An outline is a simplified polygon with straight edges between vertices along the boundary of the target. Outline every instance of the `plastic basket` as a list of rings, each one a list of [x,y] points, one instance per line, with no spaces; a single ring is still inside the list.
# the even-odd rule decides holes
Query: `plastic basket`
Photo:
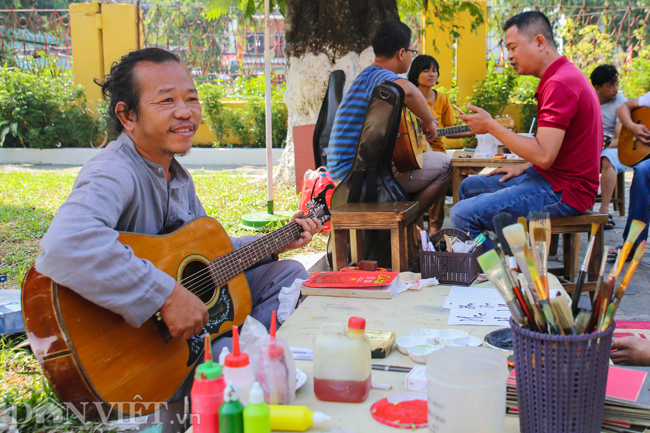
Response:
[[[569,432],[582,433],[601,432],[610,351],[614,324],[604,331],[596,333],[572,336],[548,335],[521,328],[511,320],[511,324],[517,385],[517,396],[519,409],[520,429],[521,433],[565,433]]]
[[[431,251],[419,251],[420,263],[420,267],[422,278],[429,278],[436,277],[441,284],[452,284],[469,286],[474,280],[481,270],[480,266],[476,258],[482,254],[482,245],[471,253],[462,253]],[[446,234],[450,236],[454,236],[464,241],[469,240],[469,236],[465,233],[456,229],[442,229],[431,238],[432,243],[436,244],[440,238]]]

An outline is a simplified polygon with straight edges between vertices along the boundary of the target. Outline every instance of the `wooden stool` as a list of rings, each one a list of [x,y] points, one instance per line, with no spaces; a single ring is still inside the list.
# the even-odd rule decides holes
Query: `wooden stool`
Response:
[[[551,229],[552,239],[550,249],[551,256],[557,254],[559,234],[563,234],[563,254],[564,268],[549,269],[549,272],[562,277],[561,282],[567,292],[572,292],[575,288],[574,280],[579,270],[579,259],[580,233],[591,233],[591,223],[596,221],[600,226],[596,237],[591,259],[589,264],[587,277],[582,291],[595,291],[596,282],[602,261],[604,245],[603,226],[608,220],[608,215],[587,211],[583,215],[568,217],[559,217],[551,218]]]
[[[358,263],[363,257],[362,230],[391,230],[392,270],[401,272],[408,269],[408,250],[411,236],[415,240],[415,227],[414,223],[419,206],[417,202],[384,202],[382,203],[349,203],[331,210],[331,230],[334,243],[333,250],[333,267],[335,272],[348,265],[348,249],[350,249],[353,263]],[[350,240],[348,245],[348,230]]]

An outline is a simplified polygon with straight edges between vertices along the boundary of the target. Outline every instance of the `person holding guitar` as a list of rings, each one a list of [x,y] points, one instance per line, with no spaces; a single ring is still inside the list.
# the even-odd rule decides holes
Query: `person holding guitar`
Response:
[[[96,305],[121,318],[136,331],[147,328],[152,317],[165,323],[170,338],[165,346],[180,344],[187,352],[188,339],[201,333],[207,323],[212,321],[212,311],[200,297],[206,290],[190,291],[186,286],[192,278],[183,278],[183,283],[134,253],[135,247],[118,241],[128,232],[152,236],[181,230],[191,221],[207,215],[196,193],[191,175],[176,159],[191,150],[193,137],[201,121],[201,108],[196,87],[189,72],[176,55],[160,48],[145,48],[128,53],[114,64],[102,84],[102,91],[109,100],[109,116],[119,137],[82,167],[70,195],[58,211],[41,243],[42,252],[34,264],[37,271]],[[278,310],[278,296],[282,287],[289,287],[298,278],[305,279],[309,275],[300,263],[288,260],[276,261],[267,255],[258,266],[244,272],[249,287],[245,286],[248,308],[241,319],[226,319],[238,325],[249,312],[269,329],[273,310]],[[302,232],[274,253],[280,253],[304,246],[323,228],[318,219],[301,219],[301,212],[294,217]],[[235,249],[252,242],[261,236],[248,236],[243,238],[229,238]],[[214,354],[230,342],[230,338],[218,338],[213,341]],[[192,359],[177,366],[190,368],[200,355],[200,348]],[[205,234],[198,232],[188,234],[194,237],[212,236],[214,232]],[[236,306],[224,313],[224,318],[235,313]],[[168,251],[162,255],[176,257],[177,251]],[[203,287],[210,284],[211,277],[203,278]],[[212,280],[220,278],[217,271],[213,269]],[[231,279],[229,296],[234,297]],[[202,251],[196,250],[192,257],[198,256]],[[218,292],[224,295],[224,284]],[[226,243],[228,237],[221,228]],[[205,241],[215,243],[215,237]]]
[[[452,226],[475,237],[484,230],[493,230],[492,217],[501,212],[509,212],[515,219],[531,212],[549,212],[552,217],[579,215],[594,205],[599,183],[599,166],[603,135],[599,101],[593,88],[579,69],[558,53],[549,20],[542,13],[530,11],[518,14],[507,21],[504,26],[509,61],[519,75],[532,75],[541,79],[535,95],[538,101],[538,132],[536,137],[523,137],[500,125],[483,109],[471,105],[467,106],[477,114],[459,116],[475,134],[490,133],[509,149],[529,162],[521,165],[497,169],[487,175],[471,176],[464,180],[459,189],[460,200],[451,210]]]
[[[619,141],[619,157],[622,162],[630,164],[634,170],[634,175],[630,190],[630,198],[629,213],[623,235],[623,239],[626,239],[630,229],[631,222],[636,219],[647,224],[637,239],[634,248],[642,241],[647,240],[648,234],[648,225],[650,217],[650,161],[648,157],[650,153],[650,91],[640,97],[628,100],[617,108],[616,113],[624,128]],[[612,249],[610,256],[615,257],[616,252]]]
[[[374,62],[363,70],[355,79],[337,110],[328,148],[327,168],[334,182],[343,180],[352,167],[365,115],[372,92],[377,85],[386,80],[391,81],[403,88],[405,94],[404,103],[409,110],[420,119],[420,124],[429,142],[435,140],[438,121],[432,114],[422,94],[415,85],[397,75],[406,73],[417,53],[413,48],[410,27],[398,21],[386,21],[379,24],[372,39],[372,45],[375,56]],[[451,177],[451,167],[448,156],[441,152],[425,152],[423,168],[405,173],[397,173],[396,178],[413,199],[419,202],[419,217],[435,203],[442,201],[443,205],[445,196]]]
[[[431,112],[438,121],[438,127],[443,128],[454,126],[456,122],[449,97],[433,88],[438,83],[439,75],[439,65],[437,61],[434,57],[427,55],[420,55],[413,60],[407,76],[409,81],[417,87],[423,95]],[[429,235],[433,235],[441,228],[444,221],[444,195],[440,195],[439,198],[429,210]],[[446,154],[446,149],[440,136],[429,144],[432,151],[439,152],[447,155],[447,159],[437,159],[434,161],[443,161],[445,165],[450,164],[451,157]],[[471,130],[463,133],[447,135],[450,138],[462,138],[472,136]]]

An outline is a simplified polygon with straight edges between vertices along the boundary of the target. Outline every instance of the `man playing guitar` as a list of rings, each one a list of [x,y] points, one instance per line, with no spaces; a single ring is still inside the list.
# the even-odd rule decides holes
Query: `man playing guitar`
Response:
[[[420,119],[422,128],[430,142],[436,138],[437,120],[432,114],[423,95],[415,85],[398,75],[407,72],[417,52],[413,48],[410,28],[399,21],[386,21],[379,25],[372,39],[375,61],[357,76],[338,108],[328,147],[327,168],[335,182],[345,178],[353,163],[365,115],[373,89],[383,81],[392,81],[403,89],[405,94],[404,103],[408,109]],[[448,156],[444,153],[428,151],[424,155],[424,164],[422,169],[396,174],[397,180],[419,205],[419,217],[428,210],[436,200],[444,199],[451,177],[451,167]]]
[[[622,104],[618,107],[616,113],[624,127],[633,135],[636,142],[632,145],[638,147],[646,154],[645,158],[633,166],[634,171],[634,175],[630,190],[630,198],[629,213],[623,235],[623,240],[627,237],[631,223],[635,219],[646,223],[646,226],[637,239],[634,248],[642,241],[647,240],[648,234],[648,227],[650,212],[650,159],[646,157],[650,152],[650,124],[646,121],[637,123],[632,120],[633,111],[646,106],[645,112],[647,113],[650,106],[650,91],[643,96],[629,100]],[[625,147],[621,147],[618,152],[624,151]]]
[[[113,64],[102,85],[103,94],[110,99],[109,113],[119,137],[86,164],[80,171],[70,196],[58,211],[41,243],[43,251],[36,261],[36,270],[88,300],[120,316],[133,327],[139,328],[158,312],[172,337],[187,339],[200,332],[209,319],[205,303],[195,294],[147,260],[137,257],[131,248],[118,241],[119,231],[151,235],[170,232],[184,224],[207,215],[196,194],[191,175],[175,158],[191,151],[193,137],[201,120],[201,110],[196,87],[189,72],[176,55],[159,48],[146,48],[131,52]],[[257,266],[245,272],[252,299],[252,316],[269,328],[273,309],[277,310],[280,289],[291,285],[297,277],[305,279],[308,275],[301,263],[289,260],[273,261],[268,257]],[[275,252],[280,253],[306,245],[322,227],[318,219],[299,219],[301,212],[294,218],[303,231],[298,239]],[[229,238],[236,248],[253,241],[260,236],[248,236],[243,238]],[[230,342],[229,338],[219,338],[212,342],[214,354]]]

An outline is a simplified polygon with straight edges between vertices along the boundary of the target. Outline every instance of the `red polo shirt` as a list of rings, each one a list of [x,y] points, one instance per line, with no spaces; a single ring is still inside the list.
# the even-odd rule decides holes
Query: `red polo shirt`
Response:
[[[535,97],[538,102],[537,114],[539,127],[546,127],[564,130],[565,136],[558,154],[550,168],[546,169],[534,165],[535,169],[540,173],[552,184],[554,192],[562,192],[561,201],[583,213],[594,205],[599,183],[600,158],[603,139],[603,128],[599,101],[593,87],[579,69],[562,56],[546,70],[539,84]]]

